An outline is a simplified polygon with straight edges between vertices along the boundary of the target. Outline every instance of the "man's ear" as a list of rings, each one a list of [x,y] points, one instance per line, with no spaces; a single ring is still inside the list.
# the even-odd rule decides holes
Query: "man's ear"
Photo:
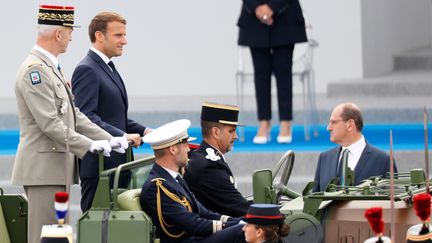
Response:
[[[60,40],[61,36],[61,29],[56,29],[55,32],[55,37],[57,41]]]
[[[173,156],[177,151],[177,150],[176,146],[171,146],[169,147],[169,151]]]
[[[347,122],[349,126],[349,128],[354,129],[352,130],[357,130],[357,128],[355,123],[353,119],[349,119]]]
[[[220,130],[218,127],[212,127],[211,131],[213,136],[215,137],[219,136]]]
[[[96,31],[94,34],[95,36],[96,42],[100,41],[104,38],[104,34],[100,31]]]

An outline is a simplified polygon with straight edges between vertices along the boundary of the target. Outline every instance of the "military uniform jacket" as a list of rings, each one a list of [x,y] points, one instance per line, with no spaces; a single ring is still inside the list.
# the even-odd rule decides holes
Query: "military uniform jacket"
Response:
[[[189,163],[187,165],[184,177],[189,187],[203,205],[212,211],[235,217],[239,217],[245,215],[249,206],[248,202],[235,187],[235,181],[232,173],[223,156],[209,144],[203,141],[198,149],[192,152]]]
[[[86,154],[93,140],[112,138],[109,134],[94,124],[74,106],[72,93],[63,75],[43,53],[33,49],[21,66],[16,77],[15,91],[19,115],[20,138],[12,175],[12,183],[24,185],[61,185],[70,184],[77,179],[75,172],[77,171],[74,155],[81,158]],[[70,151],[74,154],[66,155],[67,130],[68,126]],[[69,164],[66,164],[66,156],[69,156]]]
[[[216,224],[220,223],[221,215],[217,213],[214,213],[204,207],[195,197],[186,185],[182,186],[163,168],[159,164],[154,164],[148,178],[142,188],[140,200],[141,206],[146,213],[150,216],[157,229],[156,233],[162,242],[193,242],[195,239],[208,237],[217,231]],[[177,238],[168,236],[161,227],[160,220],[157,210],[157,194],[158,188],[154,180],[158,178],[162,180],[163,186],[170,192],[181,198],[185,197],[190,204],[192,211],[189,211],[182,205],[168,197],[164,192],[160,191],[161,208],[163,220],[166,224],[165,226],[169,233],[178,235],[184,232],[184,234]],[[238,219],[230,218],[225,226],[227,227],[232,225],[238,223]]]
[[[239,28],[239,34],[238,45],[253,47],[265,48],[289,45],[301,42],[306,42],[307,40],[305,28],[305,23],[300,5],[298,0],[243,0],[243,4],[241,9],[241,13],[237,24]],[[255,15],[255,9],[261,4],[268,4],[273,11],[273,17],[274,23],[270,26],[263,24]]]

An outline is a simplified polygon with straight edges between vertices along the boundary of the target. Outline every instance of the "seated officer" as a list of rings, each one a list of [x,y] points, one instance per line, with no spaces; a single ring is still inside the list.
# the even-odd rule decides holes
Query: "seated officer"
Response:
[[[190,121],[183,119],[166,124],[154,130],[143,138],[144,142],[150,144],[154,151],[156,161],[149,175],[142,188],[140,202],[143,209],[151,218],[157,228],[156,233],[162,242],[245,242],[241,229],[242,225],[238,225],[239,219],[230,217],[212,212],[201,205],[201,204],[190,191],[183,179],[178,173],[179,169],[186,165],[188,159],[187,155],[189,148],[187,144],[188,138],[187,128],[190,126]]]
[[[190,160],[185,171],[184,178],[192,191],[203,205],[212,211],[236,217],[245,215],[249,207],[249,203],[236,188],[235,180],[224,156],[228,152],[233,148],[234,143],[238,138],[236,131],[236,127],[238,123],[239,106],[235,106],[209,103],[205,102],[202,106],[201,117],[201,122],[203,141],[198,149],[191,152]]]

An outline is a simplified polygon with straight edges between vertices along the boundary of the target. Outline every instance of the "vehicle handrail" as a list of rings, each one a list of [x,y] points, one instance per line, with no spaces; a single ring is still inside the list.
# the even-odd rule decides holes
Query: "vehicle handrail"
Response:
[[[155,156],[150,156],[148,157],[129,162],[121,165],[116,168],[105,171],[103,172],[107,175],[112,174],[114,170],[116,172],[115,173],[113,185],[113,197],[112,195],[113,201],[113,210],[118,210],[119,208],[117,196],[118,196],[118,184],[120,176],[121,171],[128,170],[145,166],[153,164],[155,159]]]

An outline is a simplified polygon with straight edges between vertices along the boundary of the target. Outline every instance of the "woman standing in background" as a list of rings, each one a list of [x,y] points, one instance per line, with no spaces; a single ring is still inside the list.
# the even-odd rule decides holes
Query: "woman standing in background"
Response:
[[[258,132],[252,141],[257,144],[264,144],[270,141],[271,121],[272,116],[271,105],[271,75],[275,74],[277,88],[280,128],[277,138],[277,143],[290,143],[292,140],[292,69],[292,58],[295,43],[306,42],[307,40],[305,28],[305,23],[300,5],[298,0],[243,0],[243,3],[240,16],[237,24],[239,28],[239,35],[238,44],[250,48],[254,69],[255,92],[257,103],[259,126]]]

